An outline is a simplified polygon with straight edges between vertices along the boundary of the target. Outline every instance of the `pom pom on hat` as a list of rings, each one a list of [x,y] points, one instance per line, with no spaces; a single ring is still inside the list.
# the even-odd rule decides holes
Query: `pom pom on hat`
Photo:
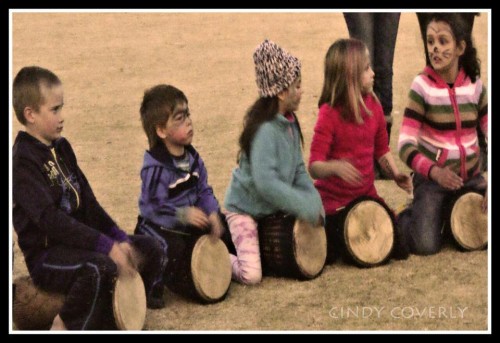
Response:
[[[258,46],[254,52],[253,57],[255,65],[256,77],[256,81],[259,91],[260,97],[270,97],[278,94],[289,87],[296,79],[300,75],[301,63],[297,58],[286,51],[273,42],[266,39]]]

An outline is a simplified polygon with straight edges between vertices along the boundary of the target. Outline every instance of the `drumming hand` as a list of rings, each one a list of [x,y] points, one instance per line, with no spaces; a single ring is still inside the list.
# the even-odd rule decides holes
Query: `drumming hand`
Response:
[[[397,185],[408,193],[411,194],[413,190],[413,185],[411,176],[403,173],[396,174],[394,179]]]
[[[128,257],[124,251],[120,248],[118,243],[115,242],[112,247],[111,251],[109,252],[109,256],[117,266],[119,276],[133,276],[136,271],[135,270],[130,263]]]
[[[351,163],[346,160],[331,160],[329,162],[334,169],[335,170],[334,174],[335,174],[349,184],[358,186],[362,185],[362,177],[360,173]]]
[[[444,188],[451,190],[457,190],[463,187],[463,181],[461,177],[456,174],[448,167],[443,168],[438,166],[434,166],[431,170],[429,177],[436,182]]]
[[[139,271],[140,267],[142,264],[142,258],[135,248],[128,242],[121,242],[120,244],[119,242],[119,247],[126,255],[131,265],[135,270]]]
[[[196,207],[187,207],[184,214],[186,223],[194,226],[201,229],[204,229],[208,227],[210,223],[208,218],[206,214],[200,209]]]
[[[208,219],[210,223],[211,229],[211,233],[214,237],[218,238],[222,237],[222,235],[224,232],[224,227],[217,212],[213,212],[209,215]]]

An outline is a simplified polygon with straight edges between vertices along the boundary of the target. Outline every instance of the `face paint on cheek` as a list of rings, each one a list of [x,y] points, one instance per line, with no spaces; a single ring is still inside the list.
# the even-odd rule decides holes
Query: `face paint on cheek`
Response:
[[[452,52],[451,49],[446,49],[448,50],[443,51],[442,55],[444,56],[442,57],[449,58],[452,56]]]

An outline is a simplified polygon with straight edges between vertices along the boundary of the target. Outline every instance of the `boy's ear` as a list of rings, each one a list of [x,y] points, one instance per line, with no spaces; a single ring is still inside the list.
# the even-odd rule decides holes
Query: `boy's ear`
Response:
[[[35,112],[33,108],[28,106],[24,108],[23,114],[25,118],[27,123],[33,124],[35,121],[35,115],[34,117]]]
[[[156,126],[156,134],[162,139],[166,139],[167,135],[167,131],[166,129],[167,125],[165,124],[160,124]]]

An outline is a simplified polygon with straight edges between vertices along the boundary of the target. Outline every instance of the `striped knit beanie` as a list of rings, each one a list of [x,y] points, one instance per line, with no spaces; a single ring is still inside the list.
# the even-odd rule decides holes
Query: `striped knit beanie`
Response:
[[[296,79],[300,74],[301,64],[299,60],[273,42],[266,39],[256,49],[253,55],[255,65],[256,77],[256,81],[259,91],[260,97],[270,97],[275,96],[282,91],[288,88]]]

